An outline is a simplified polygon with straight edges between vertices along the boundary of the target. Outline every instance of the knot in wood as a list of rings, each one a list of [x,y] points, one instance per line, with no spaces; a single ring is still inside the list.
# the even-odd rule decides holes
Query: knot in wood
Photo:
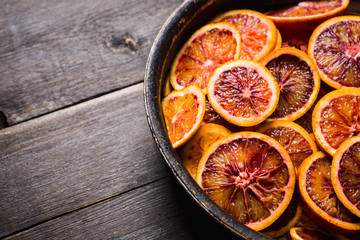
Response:
[[[107,48],[108,47],[114,49],[126,48],[126,49],[130,50],[133,54],[137,52],[139,50],[139,46],[132,36],[130,34],[126,33],[120,36],[116,36],[112,35],[108,41],[106,41]]]

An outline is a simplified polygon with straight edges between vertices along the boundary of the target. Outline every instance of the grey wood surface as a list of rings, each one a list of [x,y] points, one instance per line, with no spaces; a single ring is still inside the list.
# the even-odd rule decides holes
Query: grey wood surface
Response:
[[[17,239],[32,238],[44,239],[50,235],[55,238],[87,239],[90,235],[94,239],[111,239],[115,238],[128,239],[137,239],[141,238],[154,239],[169,239],[176,234],[178,239],[185,239],[185,237],[190,235],[185,222],[178,221],[182,213],[176,209],[179,208],[178,203],[175,198],[174,189],[170,184],[168,178],[166,178],[136,189],[106,201],[101,204],[97,204],[88,208],[77,211],[40,225],[34,228],[12,237],[9,239]],[[157,217],[155,219],[153,212],[156,212]],[[169,194],[173,198],[168,198]],[[169,228],[170,223],[173,227]]]
[[[86,208],[75,211],[27,230],[14,235],[6,239],[45,239],[50,237],[53,239],[165,239],[236,239],[233,235],[223,229],[203,212],[181,191],[173,178],[166,177],[114,197],[105,201],[100,204],[95,204]]]
[[[165,166],[152,138],[146,121],[142,94],[143,90],[143,84],[138,84],[75,106],[11,127],[0,130],[0,184],[0,236],[6,235],[78,208],[132,189],[166,176]]]
[[[172,12],[182,1],[178,0],[101,0],[81,0],[77,1],[67,0],[58,1],[40,0],[1,0],[0,5],[0,110],[6,117],[8,124],[12,125],[80,102],[142,81],[147,57],[152,43],[161,26]]]

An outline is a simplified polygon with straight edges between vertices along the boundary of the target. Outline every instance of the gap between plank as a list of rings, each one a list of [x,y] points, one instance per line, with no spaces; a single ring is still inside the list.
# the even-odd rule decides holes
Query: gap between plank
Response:
[[[14,126],[31,121],[45,116],[62,110],[90,101],[118,91],[124,90],[124,89],[135,86],[144,82],[144,80],[142,80],[133,83],[124,87],[118,88],[113,89],[108,91],[97,94],[92,96],[75,102],[69,105],[64,106],[47,112],[18,122],[16,124],[8,125],[2,129],[4,129]],[[1,131],[1,127],[0,129]]]
[[[95,205],[100,204],[107,201],[111,201],[111,200],[121,196],[122,195],[135,190],[157,182],[167,178],[169,177],[168,175],[152,181],[127,190],[117,194],[98,200],[94,202],[74,209],[56,216],[50,218],[39,222],[25,228],[21,229],[18,230],[12,233],[0,237],[0,239],[6,239],[17,235],[23,232],[31,229],[42,224],[46,223],[50,221],[53,221],[60,218],[70,214],[84,210]]]

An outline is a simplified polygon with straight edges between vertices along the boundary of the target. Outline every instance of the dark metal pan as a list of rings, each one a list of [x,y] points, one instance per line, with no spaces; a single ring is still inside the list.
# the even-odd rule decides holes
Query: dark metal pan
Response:
[[[253,0],[249,1],[233,0],[190,0],[186,1],[176,9],[163,25],[152,46],[146,67],[144,87],[145,105],[147,119],[152,133],[156,143],[167,165],[179,183],[194,201],[221,225],[236,235],[244,239],[270,239],[263,235],[245,226],[233,218],[212,201],[201,189],[182,165],[176,152],[173,148],[168,137],[163,119],[161,108],[161,95],[162,91],[168,71],[173,59],[183,43],[189,38],[192,33],[218,14],[227,10],[234,9],[254,9],[262,12],[281,7],[287,4],[295,3],[300,1],[288,0]],[[360,1],[356,1],[352,0],[348,8],[349,11],[360,11]]]

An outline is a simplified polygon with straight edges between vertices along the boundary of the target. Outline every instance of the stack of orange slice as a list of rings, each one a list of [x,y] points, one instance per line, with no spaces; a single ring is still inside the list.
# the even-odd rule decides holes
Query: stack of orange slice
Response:
[[[295,6],[263,13],[248,9],[234,10],[220,14],[193,34],[179,51],[173,63],[163,91],[162,110],[170,141],[179,153],[183,166],[208,196],[226,212],[243,224],[270,237],[277,238],[285,235],[294,239],[339,239],[346,235],[353,239],[360,233],[360,17],[352,16],[334,17],[343,13],[349,3],[348,0],[303,1]]]

